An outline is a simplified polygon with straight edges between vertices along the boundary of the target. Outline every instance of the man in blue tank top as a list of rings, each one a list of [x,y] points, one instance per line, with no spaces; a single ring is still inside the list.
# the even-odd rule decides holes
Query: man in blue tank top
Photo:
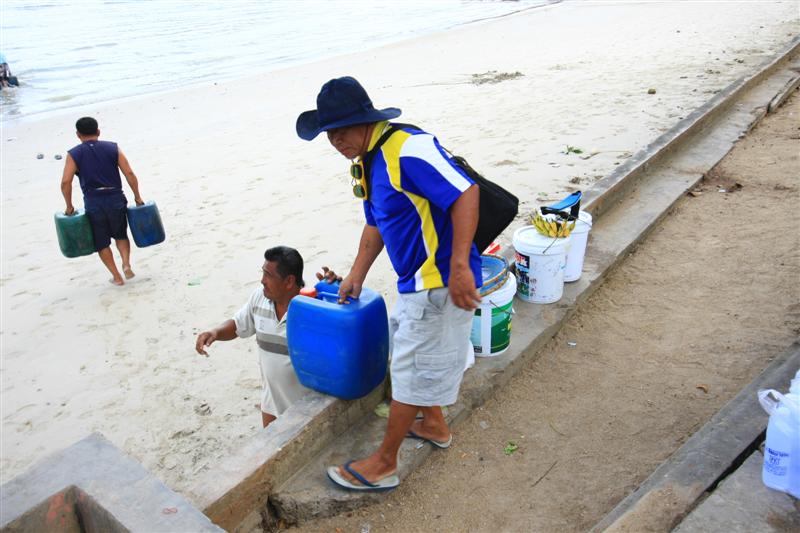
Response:
[[[120,169],[125,176],[127,182],[133,192],[136,205],[144,205],[138,187],[138,181],[127,159],[116,143],[99,140],[100,131],[96,119],[89,117],[83,117],[76,122],[76,135],[82,142],[68,151],[61,181],[61,188],[66,204],[65,215],[72,215],[75,211],[72,201],[72,184],[74,176],[78,175],[84,198],[84,207],[92,227],[95,247],[103,263],[112,275],[110,282],[116,285],[124,285],[124,279],[117,268],[110,246],[113,237],[122,260],[122,270],[126,279],[134,277],[130,261],[130,244],[127,233],[127,200],[122,189]]]
[[[392,399],[386,432],[379,449],[370,456],[327,468],[328,477],[336,484],[352,490],[386,490],[398,486],[397,454],[404,437],[420,439],[440,449],[448,448],[453,438],[440,406],[455,404],[469,351],[473,310],[480,304],[481,266],[479,253],[473,241],[478,221],[479,195],[478,187],[449,157],[433,135],[414,127],[400,126],[394,131],[388,121],[400,115],[399,108],[375,109],[364,88],[351,76],[327,81],[317,96],[317,109],[300,114],[296,125],[298,136],[309,141],[325,130],[332,147],[352,162],[353,195],[362,200],[365,222],[353,267],[339,286],[340,303],[348,296],[358,297],[370,267],[385,247],[398,277],[398,299],[389,321],[392,343],[391,369]],[[421,411],[423,419],[414,420]]]

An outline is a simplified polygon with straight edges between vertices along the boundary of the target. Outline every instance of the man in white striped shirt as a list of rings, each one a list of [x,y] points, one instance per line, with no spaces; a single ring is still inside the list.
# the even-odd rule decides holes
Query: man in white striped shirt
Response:
[[[254,291],[246,304],[236,312],[234,316],[213,329],[199,334],[196,343],[197,353],[208,356],[205,348],[218,340],[224,341],[255,335],[259,354],[259,363],[263,385],[261,403],[262,421],[264,428],[308,391],[298,380],[289,358],[286,340],[286,317],[290,300],[298,295],[303,285],[303,259],[296,250],[281,245],[266,250],[262,271],[261,286]]]

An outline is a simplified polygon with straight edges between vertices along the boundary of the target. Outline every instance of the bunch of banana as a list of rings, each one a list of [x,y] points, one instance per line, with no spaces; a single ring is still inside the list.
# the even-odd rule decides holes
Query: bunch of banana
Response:
[[[543,217],[537,208],[531,218],[531,222],[538,232],[545,236],[555,238],[567,238],[575,226],[575,221],[570,222],[559,217],[552,219]]]

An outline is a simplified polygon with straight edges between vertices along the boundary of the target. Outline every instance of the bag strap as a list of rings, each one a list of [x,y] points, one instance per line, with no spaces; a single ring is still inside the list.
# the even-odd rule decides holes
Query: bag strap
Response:
[[[398,128],[393,123],[389,123],[387,128],[378,140],[373,148],[366,153],[362,158],[362,162],[366,179],[369,180],[371,177],[370,167],[376,153]]]
[[[400,130],[403,128],[411,128],[423,131],[415,125],[403,123],[389,123],[388,126],[371,150],[366,153],[362,159],[362,163],[364,167],[364,171],[368,181],[371,178],[370,167],[375,155],[382,146],[395,132]]]

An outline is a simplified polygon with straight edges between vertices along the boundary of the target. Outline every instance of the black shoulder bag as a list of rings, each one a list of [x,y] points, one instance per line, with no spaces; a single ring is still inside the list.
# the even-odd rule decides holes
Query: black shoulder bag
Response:
[[[488,180],[475,170],[469,164],[463,157],[455,155],[445,148],[446,152],[450,155],[450,160],[479,186],[479,217],[474,240],[480,254],[492,243],[513,220],[518,212],[519,201],[517,197],[495,183]],[[375,154],[392,134],[404,127],[411,128],[423,131],[419,128],[410,124],[390,123],[388,128],[381,136],[373,148],[366,154],[362,160],[368,185],[371,178],[371,164]]]

